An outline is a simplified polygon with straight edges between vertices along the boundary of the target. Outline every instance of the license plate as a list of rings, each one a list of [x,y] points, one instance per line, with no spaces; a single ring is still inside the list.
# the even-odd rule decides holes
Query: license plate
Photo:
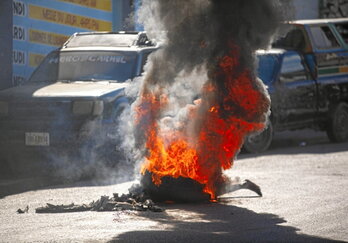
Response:
[[[49,140],[49,133],[43,133],[31,132],[29,133],[25,133],[25,145],[30,146],[49,146],[50,141]]]

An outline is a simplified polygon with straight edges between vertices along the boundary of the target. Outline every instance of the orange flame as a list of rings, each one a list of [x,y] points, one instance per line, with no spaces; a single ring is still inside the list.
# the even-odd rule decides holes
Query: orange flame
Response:
[[[165,176],[176,178],[181,177],[190,178],[204,185],[203,193],[209,193],[211,200],[215,200],[218,192],[218,184],[225,180],[222,171],[231,168],[234,157],[239,150],[245,136],[251,132],[264,129],[264,122],[258,118],[267,111],[269,104],[268,98],[256,88],[250,71],[245,69],[241,71],[236,70],[241,67],[238,62],[239,52],[236,46],[230,45],[231,52],[219,60],[213,78],[204,85],[201,98],[188,107],[189,121],[195,131],[195,137],[189,137],[189,132],[184,129],[178,131],[162,132],[158,121],[161,112],[168,105],[168,98],[159,92],[154,94],[148,90],[144,90],[139,104],[136,109],[136,123],[146,131],[146,148],[148,153],[141,169],[143,174],[147,171],[151,172],[153,183],[157,185],[161,185],[161,178]]]

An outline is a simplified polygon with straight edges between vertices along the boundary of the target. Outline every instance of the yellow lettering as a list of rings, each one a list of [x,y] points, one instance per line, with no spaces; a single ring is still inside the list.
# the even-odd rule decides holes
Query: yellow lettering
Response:
[[[33,67],[35,67],[39,65],[45,57],[45,55],[33,53],[29,53],[29,65]]]
[[[68,13],[33,5],[29,5],[29,18],[35,19],[42,20],[55,23],[63,24],[75,27],[82,28],[95,31],[112,31],[112,23],[109,21],[105,21],[87,17],[83,16],[75,15]]]
[[[45,32],[37,30],[31,29],[29,31],[29,41],[35,43],[44,44],[54,46],[61,46],[69,37],[69,36],[58,34],[50,32]]]
[[[70,4],[75,4],[87,7],[92,8],[98,9],[111,12],[112,10],[112,4],[111,0],[73,0],[59,0],[57,1],[72,3]]]
[[[48,20],[56,21],[56,12],[54,10],[46,9],[42,9],[42,13],[44,18]]]

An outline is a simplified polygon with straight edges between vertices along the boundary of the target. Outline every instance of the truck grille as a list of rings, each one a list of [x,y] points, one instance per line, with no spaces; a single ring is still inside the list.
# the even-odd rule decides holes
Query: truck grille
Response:
[[[5,117],[0,117],[0,130],[6,132],[10,132],[13,134],[20,132],[52,131],[62,133],[72,131],[79,131],[84,122],[88,120],[88,116],[74,116],[72,113],[70,101],[57,101],[53,102],[41,101],[30,101],[26,102],[17,101],[9,103],[9,114]]]
[[[29,119],[34,118],[32,119],[38,118],[36,119],[45,118],[53,118],[71,116],[71,101],[62,102],[56,101],[58,102],[31,102],[33,101],[25,102],[19,102],[17,101],[10,104],[9,111],[9,117],[13,119]]]

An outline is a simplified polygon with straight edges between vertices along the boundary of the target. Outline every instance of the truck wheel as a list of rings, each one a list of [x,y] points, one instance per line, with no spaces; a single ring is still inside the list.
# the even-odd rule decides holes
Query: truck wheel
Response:
[[[271,122],[269,121],[266,128],[260,133],[254,134],[247,137],[246,138],[243,147],[244,150],[249,153],[260,153],[266,151],[269,147],[272,141],[273,137],[273,127]]]
[[[327,134],[330,141],[335,142],[344,142],[348,140],[348,104],[344,103],[339,103],[338,105],[334,107],[330,113],[330,115],[327,128]]]

